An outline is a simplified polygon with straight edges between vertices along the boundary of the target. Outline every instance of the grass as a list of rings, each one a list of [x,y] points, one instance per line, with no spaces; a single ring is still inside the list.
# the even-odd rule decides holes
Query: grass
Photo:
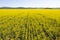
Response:
[[[59,17],[60,11],[60,9],[55,9],[57,10],[53,9],[0,9],[0,40],[60,40],[60,23],[59,19],[60,15]]]

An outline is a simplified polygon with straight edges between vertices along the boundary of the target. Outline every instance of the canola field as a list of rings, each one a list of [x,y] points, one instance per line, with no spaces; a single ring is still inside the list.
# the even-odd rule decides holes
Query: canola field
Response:
[[[60,40],[60,9],[0,9],[0,40]]]

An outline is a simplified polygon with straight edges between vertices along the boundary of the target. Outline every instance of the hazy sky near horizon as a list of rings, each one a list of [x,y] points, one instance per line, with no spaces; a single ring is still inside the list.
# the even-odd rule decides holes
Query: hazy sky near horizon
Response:
[[[0,7],[60,7],[60,0],[0,0]]]

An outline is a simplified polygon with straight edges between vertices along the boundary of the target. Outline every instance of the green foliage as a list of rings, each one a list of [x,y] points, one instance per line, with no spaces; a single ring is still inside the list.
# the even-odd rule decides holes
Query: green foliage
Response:
[[[21,17],[22,16],[8,16],[0,17],[0,40],[60,40],[60,39],[57,38],[60,38],[60,30],[59,32],[60,28],[58,21],[57,21],[54,19],[45,17],[44,15],[44,18],[41,14],[38,19],[38,15],[35,16],[27,16],[29,17],[25,16]]]

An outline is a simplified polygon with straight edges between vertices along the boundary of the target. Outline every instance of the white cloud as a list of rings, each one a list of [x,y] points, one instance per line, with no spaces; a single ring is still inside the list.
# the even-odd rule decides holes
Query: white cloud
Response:
[[[60,7],[60,0],[0,0],[0,6],[4,6],[17,7]]]

